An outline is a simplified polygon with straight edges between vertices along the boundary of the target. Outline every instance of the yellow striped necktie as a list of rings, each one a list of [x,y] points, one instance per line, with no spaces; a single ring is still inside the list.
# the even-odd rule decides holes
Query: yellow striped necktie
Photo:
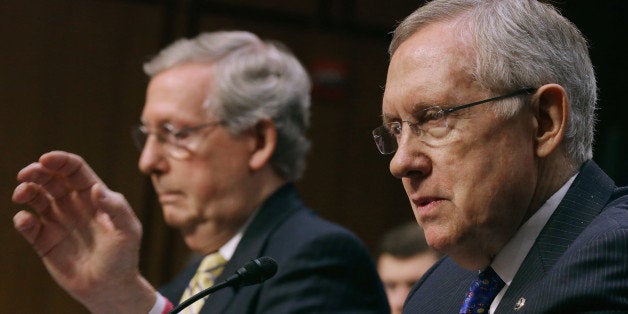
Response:
[[[194,277],[190,281],[183,294],[180,303],[203,290],[208,288],[215,284],[215,280],[222,272],[227,261],[222,256],[219,252],[215,252],[206,256],[201,262]],[[195,302],[185,309],[184,313],[193,314],[198,314],[203,306],[205,298],[203,298]]]

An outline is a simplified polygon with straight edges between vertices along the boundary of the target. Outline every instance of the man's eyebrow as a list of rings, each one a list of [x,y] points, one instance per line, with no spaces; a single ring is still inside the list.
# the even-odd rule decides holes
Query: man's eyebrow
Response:
[[[444,107],[445,105],[441,103],[429,102],[416,102],[418,103],[414,103],[411,107],[411,111],[410,111],[412,115],[415,115],[420,112],[428,108],[435,107],[435,106]]]
[[[387,123],[396,120],[400,120],[400,118],[396,115],[389,114],[385,113],[384,112],[381,116],[384,123]]]
[[[421,112],[423,112],[425,109],[436,106],[445,107],[448,107],[443,105],[439,104],[423,102],[419,102],[412,104],[409,111],[409,115],[413,117],[417,117]],[[383,121],[386,122],[397,120],[400,120],[400,116],[396,115],[384,113],[381,115]]]

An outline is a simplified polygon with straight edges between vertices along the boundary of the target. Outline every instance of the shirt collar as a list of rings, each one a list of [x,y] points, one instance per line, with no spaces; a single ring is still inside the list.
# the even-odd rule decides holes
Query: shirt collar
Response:
[[[543,204],[539,210],[522,225],[510,241],[505,245],[494,259],[491,265],[495,271],[506,284],[506,288],[510,285],[515,275],[541,231],[566,194],[569,188],[577,175],[576,173],[556,192]]]
[[[242,238],[244,233],[254,218],[257,214],[259,210],[258,207],[253,213],[247,220],[246,222],[232,238],[227,242],[218,250],[222,256],[228,262],[232,257],[239,243]]]

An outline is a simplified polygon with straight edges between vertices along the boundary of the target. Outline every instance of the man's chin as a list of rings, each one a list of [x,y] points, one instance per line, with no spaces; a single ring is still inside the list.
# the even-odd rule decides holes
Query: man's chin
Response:
[[[187,247],[192,251],[202,253],[208,253],[212,251],[219,249],[217,248],[211,248],[209,251],[207,246],[208,240],[206,236],[202,236],[196,227],[192,227],[190,228],[186,228],[180,229],[183,239]]]
[[[166,224],[170,227],[178,229],[185,233],[191,232],[188,229],[192,229],[192,226],[195,225],[189,217],[183,217],[181,208],[176,208],[167,206],[162,208],[163,212],[163,217]]]

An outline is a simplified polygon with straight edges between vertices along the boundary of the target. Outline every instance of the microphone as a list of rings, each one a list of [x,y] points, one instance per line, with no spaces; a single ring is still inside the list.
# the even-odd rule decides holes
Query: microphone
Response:
[[[168,313],[173,314],[178,313],[185,308],[202,298],[220,289],[231,286],[236,288],[261,283],[275,275],[277,271],[277,264],[275,260],[269,257],[264,256],[250,261],[240,268],[231,276],[224,281],[205,289],[189,298]]]

